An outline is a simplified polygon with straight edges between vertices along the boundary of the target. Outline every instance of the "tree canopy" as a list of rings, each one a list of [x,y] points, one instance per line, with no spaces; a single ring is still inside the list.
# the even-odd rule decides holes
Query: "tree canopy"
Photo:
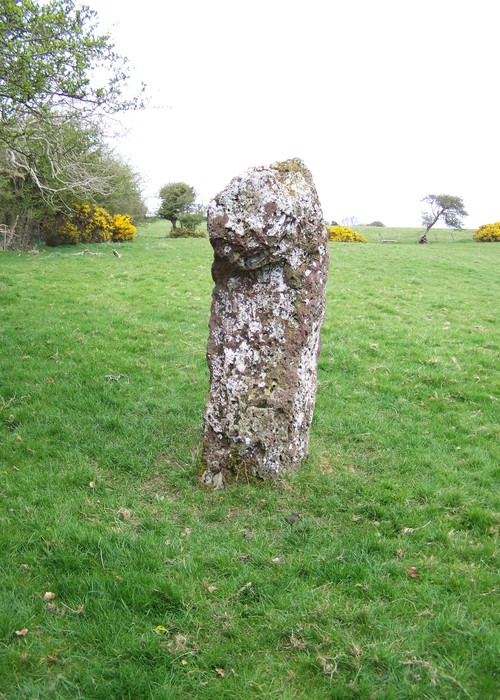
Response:
[[[127,162],[111,153],[104,152],[101,157],[101,166],[106,172],[109,179],[109,187],[107,192],[103,194],[95,194],[94,199],[99,206],[103,207],[112,214],[127,212],[135,220],[141,220],[146,216],[147,208],[143,200],[141,189],[142,182],[140,177]]]
[[[130,76],[127,67],[127,59],[116,54],[109,35],[96,33],[97,13],[86,6],[77,7],[74,0],[50,0],[42,4],[33,0],[0,0],[0,103],[2,130],[20,115],[44,117],[48,113],[78,109],[79,114],[93,112],[98,108],[111,112],[137,107],[137,99],[124,99],[123,92]]]
[[[87,6],[77,6],[76,0],[0,0],[0,215],[4,224],[20,219],[25,224],[66,209],[75,200],[109,197],[116,185],[117,164],[105,142],[103,119],[105,115],[142,107],[140,96],[129,98],[124,95],[130,78],[126,58],[117,55],[109,35],[97,33],[97,14]]]
[[[172,224],[172,228],[175,230],[177,223],[181,218],[183,214],[190,214],[194,213],[196,196],[196,192],[194,188],[186,183],[182,182],[168,183],[162,187],[159,193],[161,203],[158,212],[159,217],[169,220]]]
[[[440,220],[444,222],[446,226],[456,229],[462,228],[463,218],[468,215],[465,210],[463,201],[460,197],[442,194],[438,195],[433,194],[429,194],[421,200],[425,202],[429,205],[430,211],[422,212],[422,224],[427,228],[419,239],[418,243],[427,243],[427,235],[430,229]]]

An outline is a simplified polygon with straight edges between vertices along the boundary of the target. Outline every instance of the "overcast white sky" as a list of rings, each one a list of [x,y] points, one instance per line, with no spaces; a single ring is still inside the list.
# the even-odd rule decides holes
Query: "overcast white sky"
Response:
[[[249,167],[300,156],[313,174],[327,220],[356,216],[363,224],[377,219],[389,226],[419,226],[422,197],[432,192],[461,196],[470,215],[465,221],[466,228],[500,220],[499,49],[500,3],[496,0],[166,0],[85,0],[98,13],[103,29],[109,30],[119,52],[129,57],[136,79],[146,82],[152,105],[146,110],[121,119],[131,129],[116,147],[143,176],[149,206],[155,208],[155,196],[163,184],[182,180],[194,186],[205,204],[235,176]]]

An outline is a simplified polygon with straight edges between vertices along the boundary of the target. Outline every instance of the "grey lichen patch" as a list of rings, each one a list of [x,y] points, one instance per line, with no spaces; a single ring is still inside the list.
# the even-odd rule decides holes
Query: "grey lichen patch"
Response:
[[[213,277],[215,284],[213,295],[207,356],[211,375],[210,394],[204,416],[203,472],[200,481],[205,487],[220,488],[227,484],[257,479],[276,479],[287,470],[297,467],[307,454],[309,434],[317,387],[316,373],[320,331],[324,315],[327,268],[327,239],[321,209],[310,173],[298,158],[268,167],[252,168],[234,179],[210,204],[208,215],[208,231],[214,251]]]

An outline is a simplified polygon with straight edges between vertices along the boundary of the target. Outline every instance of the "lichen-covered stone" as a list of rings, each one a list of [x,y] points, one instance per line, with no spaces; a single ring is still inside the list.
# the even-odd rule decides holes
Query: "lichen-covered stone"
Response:
[[[317,362],[325,304],[325,290],[328,266],[327,237],[320,204],[310,173],[300,159],[294,159],[267,167],[256,167],[235,178],[210,204],[208,214],[208,232],[214,251],[212,273],[214,284],[207,355],[211,378],[210,393],[204,416],[203,472],[200,480],[207,486],[221,488],[228,482],[259,478],[275,478],[285,471],[298,466],[307,454],[309,433],[317,391]]]

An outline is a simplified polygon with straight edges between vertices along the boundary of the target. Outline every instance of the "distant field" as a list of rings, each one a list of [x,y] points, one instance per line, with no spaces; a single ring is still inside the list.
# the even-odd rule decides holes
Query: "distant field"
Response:
[[[319,373],[320,383],[308,462],[280,485],[238,486],[223,492],[205,492],[197,487],[203,408],[209,390],[205,351],[211,291],[209,240],[168,239],[165,221],[143,228],[137,241],[120,246],[121,258],[113,257],[110,246],[67,247],[20,254],[0,252],[0,567],[0,699],[196,699],[493,698],[498,695],[497,560],[499,434],[498,314],[500,245],[473,243],[472,232],[431,231],[428,246],[415,246],[419,229],[362,229],[370,244],[330,244],[331,270]],[[399,240],[397,244],[379,244],[378,234]]]
[[[380,240],[394,240],[401,244],[415,244],[424,231],[424,228],[405,228],[383,227],[374,227],[354,226],[353,228],[362,233],[368,238],[369,242],[380,242]],[[428,235],[429,242],[433,243],[446,244],[452,242],[459,242],[461,243],[470,242],[476,229],[464,229],[457,231],[450,229],[436,229],[432,228]]]
[[[383,227],[353,226],[352,228],[361,233],[371,242],[377,243],[383,240],[392,240],[404,244],[414,244],[425,230],[423,228]],[[457,231],[450,229],[436,229],[433,228],[428,235],[430,243],[470,242],[476,229],[464,229]],[[170,232],[171,224],[165,220],[159,220],[149,224],[143,229],[142,235],[149,238],[164,237]]]

